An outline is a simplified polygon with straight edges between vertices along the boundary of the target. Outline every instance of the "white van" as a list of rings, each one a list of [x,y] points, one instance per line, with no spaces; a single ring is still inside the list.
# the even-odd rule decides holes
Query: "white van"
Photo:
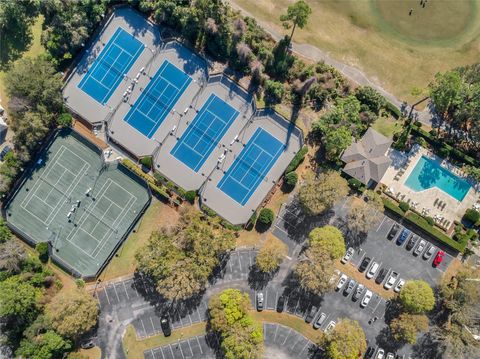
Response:
[[[371,279],[376,273],[379,267],[379,264],[377,262],[373,262],[373,263],[370,268],[366,274],[366,278]]]

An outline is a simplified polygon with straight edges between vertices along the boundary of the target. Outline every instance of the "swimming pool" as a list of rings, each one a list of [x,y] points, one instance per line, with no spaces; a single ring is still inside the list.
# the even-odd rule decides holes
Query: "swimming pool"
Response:
[[[422,156],[418,161],[415,167],[407,179],[405,185],[417,192],[425,190],[434,187],[438,188],[459,201],[462,201],[468,192],[471,186],[467,181],[455,175],[451,172],[443,167],[437,162],[424,156]]]

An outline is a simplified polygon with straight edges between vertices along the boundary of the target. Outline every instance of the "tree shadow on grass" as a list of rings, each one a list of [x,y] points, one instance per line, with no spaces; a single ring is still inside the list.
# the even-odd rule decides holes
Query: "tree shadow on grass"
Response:
[[[415,345],[413,345],[413,349],[412,358],[420,358],[439,359],[443,358],[443,349],[441,343],[436,340],[431,333],[426,333],[420,337]]]
[[[0,33],[0,70],[6,70],[15,60],[19,59],[22,55],[30,46],[33,40],[33,36],[30,30],[27,28],[25,29],[18,29],[15,31],[9,30],[11,31],[3,31],[3,33]]]

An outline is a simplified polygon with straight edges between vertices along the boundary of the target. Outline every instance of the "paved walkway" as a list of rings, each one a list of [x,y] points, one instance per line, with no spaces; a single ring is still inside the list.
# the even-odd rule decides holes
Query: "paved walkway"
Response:
[[[306,58],[316,61],[323,61],[327,64],[334,67],[346,77],[358,84],[362,86],[370,86],[374,88],[397,107],[402,108],[404,102],[387,91],[380,85],[370,80],[362,71],[357,68],[332,58],[328,53],[310,44],[301,44],[292,42],[292,47],[293,51]],[[251,17],[256,19],[258,24],[277,41],[284,38],[284,34],[279,32],[268,23],[263,21],[241,7],[233,0],[229,0],[229,2],[233,8],[238,10],[246,16]],[[429,108],[428,107],[422,111],[413,111],[413,116],[426,125],[431,126],[434,117]],[[410,107],[406,106],[405,111],[410,111]]]

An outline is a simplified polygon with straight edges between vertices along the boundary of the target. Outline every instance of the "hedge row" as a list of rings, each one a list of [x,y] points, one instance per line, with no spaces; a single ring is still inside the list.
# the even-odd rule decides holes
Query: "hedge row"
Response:
[[[158,186],[154,177],[150,176],[150,175],[145,173],[134,163],[128,159],[123,159],[122,164],[140,177],[146,180],[147,183],[151,190],[156,194],[168,200],[169,200],[170,197],[165,188]]]
[[[303,161],[308,151],[308,147],[307,146],[303,146],[301,150],[299,150],[290,163],[287,167],[285,171],[286,174],[290,172],[295,171],[298,167]]]
[[[240,225],[234,225],[230,223],[230,222],[224,219],[221,219],[220,224],[227,229],[235,231],[241,231],[244,227]],[[201,208],[201,209],[208,217],[212,217],[213,218],[217,217],[221,218],[214,210],[203,204],[202,203]]]
[[[448,236],[433,226],[429,224],[427,220],[421,216],[411,211],[405,214],[405,212],[396,204],[387,198],[383,198],[384,207],[389,210],[395,213],[409,222],[414,225],[421,229],[439,241],[460,252],[464,251],[467,244],[467,241],[460,241],[458,242]]]
[[[402,115],[402,114],[399,108],[392,103],[388,101],[387,101],[385,105],[385,110],[389,112],[395,119],[399,119]]]

